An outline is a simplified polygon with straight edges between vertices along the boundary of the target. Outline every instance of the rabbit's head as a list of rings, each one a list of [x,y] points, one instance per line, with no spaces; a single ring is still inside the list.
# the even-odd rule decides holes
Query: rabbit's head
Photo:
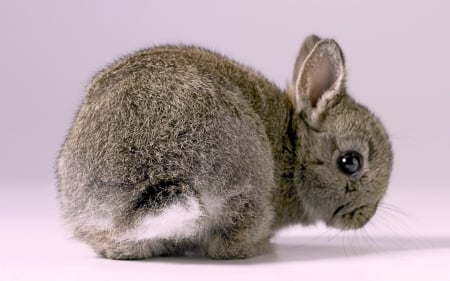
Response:
[[[295,65],[292,86],[289,93],[294,106],[297,119],[297,142],[296,146],[297,164],[294,180],[300,200],[310,220],[323,220],[327,225],[343,229],[353,229],[363,227],[374,214],[380,201],[385,193],[391,172],[393,159],[390,142],[387,133],[378,118],[363,106],[357,103],[345,92],[345,66],[343,53],[335,40],[319,38],[313,34],[306,39],[300,51]]]

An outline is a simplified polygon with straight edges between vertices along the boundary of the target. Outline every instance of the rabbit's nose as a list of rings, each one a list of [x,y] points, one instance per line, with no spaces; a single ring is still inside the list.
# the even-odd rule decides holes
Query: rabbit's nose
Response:
[[[347,182],[345,188],[345,193],[350,193],[354,192],[359,191],[358,185]]]

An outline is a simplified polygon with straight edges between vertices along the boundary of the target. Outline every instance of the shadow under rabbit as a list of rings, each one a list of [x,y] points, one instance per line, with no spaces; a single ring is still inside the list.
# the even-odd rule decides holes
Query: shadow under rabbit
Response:
[[[242,260],[212,260],[198,253],[192,253],[187,256],[175,257],[160,257],[136,262],[190,264],[223,265],[252,265],[270,263],[310,261],[351,258],[374,255],[387,255],[394,253],[423,250],[450,249],[450,237],[397,237],[391,236],[369,237],[338,237],[334,238],[309,236],[297,237],[279,237],[274,240],[273,245],[274,249],[272,253]]]

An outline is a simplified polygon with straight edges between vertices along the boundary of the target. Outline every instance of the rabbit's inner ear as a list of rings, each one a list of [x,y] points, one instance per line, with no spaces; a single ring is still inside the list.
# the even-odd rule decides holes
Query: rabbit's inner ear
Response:
[[[305,110],[315,114],[320,114],[326,107],[326,106],[343,87],[345,73],[344,64],[344,59],[340,48],[334,40],[324,39],[319,42],[313,49],[306,59],[300,71],[295,87],[298,111]]]
[[[322,57],[315,67],[312,71],[313,72],[310,78],[309,85],[309,91],[308,95],[310,102],[313,107],[316,107],[319,99],[325,92],[331,89],[333,85],[337,82],[337,74],[335,68],[331,63],[326,57]]]

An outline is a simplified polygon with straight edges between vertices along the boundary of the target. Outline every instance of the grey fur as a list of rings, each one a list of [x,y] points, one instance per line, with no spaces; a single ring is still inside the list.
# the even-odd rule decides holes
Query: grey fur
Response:
[[[138,259],[156,256],[181,254],[186,250],[198,248],[214,259],[246,258],[270,251],[269,239],[275,231],[287,225],[299,223],[306,225],[320,220],[331,226],[346,229],[362,227],[372,216],[387,187],[392,164],[392,153],[387,133],[378,119],[368,110],[346,94],[344,79],[344,59],[337,42],[312,35],[306,39],[295,64],[292,85],[284,92],[257,72],[217,53],[193,46],[164,46],[142,50],[119,60],[97,74],[87,88],[87,93],[63,144],[58,158],[57,171],[58,193],[64,218],[78,239],[88,242],[100,255],[115,259]],[[120,241],[116,238],[133,228],[148,214],[160,214],[174,202],[187,205],[187,198],[197,198],[203,215],[195,222],[198,227],[196,234],[188,237],[139,240],[128,239]],[[337,157],[346,150],[358,150],[364,157],[363,170],[355,176],[344,175],[337,167]],[[112,224],[101,226],[104,219]],[[93,226],[91,218],[99,221]]]

